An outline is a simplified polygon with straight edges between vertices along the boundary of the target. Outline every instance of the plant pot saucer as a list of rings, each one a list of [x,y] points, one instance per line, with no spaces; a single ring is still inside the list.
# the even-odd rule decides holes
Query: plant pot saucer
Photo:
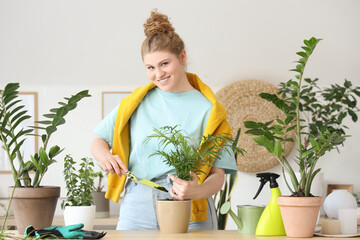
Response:
[[[321,227],[316,227],[315,229],[314,236],[329,237],[344,238],[351,237],[355,237],[360,236],[360,228],[358,225],[358,230],[356,234],[333,234],[335,235],[329,234],[323,234],[321,231]]]

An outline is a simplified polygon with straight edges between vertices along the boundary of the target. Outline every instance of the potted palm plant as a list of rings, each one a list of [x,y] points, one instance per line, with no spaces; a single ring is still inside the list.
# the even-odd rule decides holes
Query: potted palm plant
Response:
[[[321,169],[316,167],[318,160],[327,152],[338,148],[346,139],[345,131],[346,127],[343,123],[343,119],[350,116],[353,121],[357,121],[356,107],[357,99],[360,95],[360,88],[352,85],[350,81],[345,80],[343,85],[335,84],[328,88],[321,89],[317,84],[318,79],[304,78],[304,71],[307,63],[317,44],[321,39],[313,38],[304,41],[303,51],[297,52],[300,58],[297,62],[297,68],[290,70],[296,72],[296,79],[280,84],[280,95],[265,93],[261,93],[260,96],[276,105],[285,114],[285,121],[278,119],[265,123],[249,121],[243,122],[247,129],[246,133],[255,135],[254,141],[265,148],[276,157],[282,167],[283,173],[289,175],[291,182],[287,182],[285,177],[286,184],[292,194],[291,196],[279,196],[278,200],[281,210],[287,236],[292,237],[312,237],[317,219],[319,208],[322,204],[321,197],[311,196],[311,185],[316,175]],[[299,178],[296,177],[295,171],[284,154],[284,144],[288,141],[297,141],[297,154],[295,162],[299,168]],[[287,211],[300,204],[304,204],[300,210],[294,210],[295,216],[291,216]],[[288,136],[289,131],[295,131],[296,140]],[[291,228],[289,219],[296,225],[294,229]],[[305,229],[307,222],[310,228]],[[309,211],[314,207],[314,212]]]
[[[68,98],[64,102],[60,102],[58,108],[50,109],[50,113],[42,115],[47,119],[42,121],[37,122],[39,126],[27,127],[22,128],[18,127],[21,123],[30,118],[18,95],[19,83],[8,83],[0,93],[0,140],[9,160],[14,181],[14,187],[9,187],[9,195],[13,195],[12,204],[17,225],[18,230],[21,234],[27,226],[32,225],[39,229],[51,226],[56,206],[57,200],[60,195],[60,187],[41,186],[41,181],[47,171],[49,166],[55,162],[55,158],[62,150],[59,146],[55,145],[50,148],[49,144],[50,137],[57,131],[59,126],[65,123],[65,115],[76,108],[79,101],[85,97],[89,97],[88,90],[82,91]],[[34,135],[34,128],[38,128],[41,134],[35,136],[41,139],[42,145],[33,156],[27,159],[23,156],[21,147],[29,135]],[[17,166],[14,162],[18,162]]]
[[[92,194],[93,190],[93,186],[96,175],[93,169],[94,163],[91,158],[81,158],[81,162],[79,164],[75,161],[71,155],[67,155],[64,159],[64,170],[63,172],[66,184],[67,195],[66,199],[62,202],[61,207],[64,211],[64,220],[65,226],[82,223],[84,224],[84,229],[88,230],[92,230],[93,228],[95,216],[95,207]],[[75,167],[79,165],[78,169]]]
[[[160,149],[151,155],[152,156],[158,155],[163,157],[165,163],[170,166],[175,168],[176,174],[177,177],[184,180],[191,180],[192,178],[190,172],[197,174],[202,173],[199,167],[206,164],[210,167],[218,155],[223,149],[227,151],[231,149],[236,153],[243,153],[243,150],[235,145],[233,140],[230,134],[222,134],[203,136],[200,146],[192,146],[190,137],[186,135],[176,126],[166,126],[159,129],[154,128],[154,134],[149,136],[146,140],[147,141],[154,138],[158,140]],[[157,216],[161,232],[171,233],[180,232],[187,232],[190,218],[191,200],[175,201],[171,199],[159,199],[157,202]]]

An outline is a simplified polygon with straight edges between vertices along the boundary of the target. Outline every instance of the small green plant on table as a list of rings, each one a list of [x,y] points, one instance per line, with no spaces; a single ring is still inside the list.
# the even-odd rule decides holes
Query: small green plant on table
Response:
[[[64,170],[63,172],[66,184],[67,196],[66,200],[62,201],[61,208],[63,209],[67,206],[88,206],[93,205],[93,198],[91,194],[93,191],[93,187],[95,175],[93,170],[94,164],[93,160],[90,158],[81,158],[80,167],[78,170],[75,166],[77,163],[70,155],[66,155],[64,162]]]

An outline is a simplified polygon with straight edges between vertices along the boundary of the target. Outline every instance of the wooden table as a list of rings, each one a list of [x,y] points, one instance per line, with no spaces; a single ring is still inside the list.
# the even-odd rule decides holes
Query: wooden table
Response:
[[[197,240],[205,240],[209,239],[228,240],[238,239],[251,240],[276,240],[278,239],[283,240],[290,239],[294,240],[296,238],[289,238],[285,236],[277,236],[259,237],[252,235],[242,235],[238,234],[236,230],[228,230],[206,231],[191,231],[187,233],[179,234],[164,234],[159,231],[140,230],[136,231],[126,231],[106,230],[110,228],[99,229],[100,226],[111,226],[111,230],[115,228],[117,223],[117,217],[114,217],[102,219],[96,219],[97,226],[94,230],[99,232],[103,231],[107,232],[106,236],[101,240],[138,240],[143,239],[152,240],[163,239],[180,240],[184,239]],[[303,239],[311,239],[328,240],[343,239],[345,238],[323,237],[314,236],[313,238],[300,238]],[[54,219],[54,225],[62,225],[62,218],[58,217]],[[11,230],[7,232],[10,232],[14,234],[18,234],[17,230]],[[13,224],[14,219],[8,219],[10,220],[7,225]],[[348,239],[360,239],[360,237],[354,237]]]
[[[107,230],[107,235],[101,239],[104,240],[144,240],[142,239],[151,240],[162,240],[160,239],[169,240],[184,240],[182,239],[191,240],[206,240],[210,239],[227,240],[232,240],[236,239],[245,240],[285,240],[289,239],[293,240],[296,238],[289,238],[285,236],[261,237],[257,237],[253,235],[240,235],[234,230],[203,231],[192,231],[187,233],[177,234],[164,234],[159,231],[125,231]],[[302,239],[325,240],[345,239],[343,238],[314,237],[312,238],[299,238]],[[16,235],[18,232],[13,230],[8,232],[10,232]],[[351,239],[360,239],[360,236],[355,238],[350,238]]]
[[[107,218],[95,218],[94,225],[94,230],[100,230],[98,229],[109,230],[115,230],[118,222],[118,216],[111,216]],[[6,227],[10,227],[11,230],[16,229],[16,222],[14,216],[9,216],[7,219],[6,223]],[[52,225],[55,226],[64,226],[64,217],[62,216],[55,216]],[[3,222],[3,217],[0,217],[0,227]]]

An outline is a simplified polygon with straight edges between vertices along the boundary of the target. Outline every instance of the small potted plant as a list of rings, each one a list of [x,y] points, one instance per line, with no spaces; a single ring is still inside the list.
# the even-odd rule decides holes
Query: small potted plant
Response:
[[[47,119],[36,123],[40,126],[26,127],[19,127],[24,121],[30,118],[19,96],[18,88],[21,86],[17,83],[8,83],[5,88],[0,90],[0,140],[2,147],[5,151],[11,167],[11,170],[14,181],[14,187],[9,187],[9,195],[13,195],[12,204],[19,234],[23,232],[27,226],[32,225],[39,229],[51,226],[58,198],[60,195],[60,187],[56,186],[41,186],[41,181],[47,171],[49,166],[55,162],[55,158],[62,150],[59,146],[55,145],[50,148],[49,141],[52,135],[57,131],[59,126],[65,123],[65,115],[76,108],[79,101],[85,97],[89,97],[88,90],[82,91],[70,97],[65,98],[65,102],[59,102],[59,107],[50,109],[50,113],[42,115]],[[35,128],[39,129],[40,134],[35,136],[41,139],[42,145],[30,159],[25,159],[22,153],[22,146],[29,136],[33,136]],[[40,212],[45,212],[49,213],[38,217]],[[18,162],[17,166],[14,162]],[[29,172],[33,173],[30,176]]]
[[[102,170],[101,170],[94,173],[95,179],[93,187],[93,191],[92,193],[94,204],[96,207],[96,212],[95,217],[98,218],[105,218],[110,216],[109,208],[110,204],[109,199],[105,199],[105,191],[103,191],[104,186],[103,184],[103,180],[107,175],[109,173],[107,173]]]
[[[203,136],[200,146],[192,146],[190,137],[184,134],[182,130],[178,129],[178,126],[166,126],[159,129],[154,129],[154,134],[147,137],[146,142],[153,138],[158,140],[160,149],[151,155],[149,157],[158,155],[163,157],[163,161],[168,165],[175,168],[176,174],[177,177],[184,180],[191,180],[192,178],[190,172],[197,174],[202,173],[198,166],[205,165],[211,166],[215,159],[222,150],[230,151],[231,148],[235,153],[244,151],[232,144],[234,141],[230,134],[222,134]],[[159,199],[157,202],[157,216],[161,232],[171,233],[180,232],[187,232],[190,216],[191,200],[175,201],[171,199]],[[171,216],[173,212],[175,216]]]
[[[66,188],[67,192],[66,199],[62,202],[61,207],[64,211],[64,222],[67,227],[69,225],[83,223],[86,230],[92,230],[93,228],[95,216],[95,206],[93,202],[93,197],[92,195],[95,176],[93,168],[95,164],[91,158],[81,158],[79,165],[70,155],[66,155],[64,162],[64,170],[63,172],[66,184]],[[77,163],[79,166],[78,170],[76,167]]]
[[[281,210],[287,236],[292,237],[312,237],[313,235],[319,209],[322,203],[321,197],[314,197],[311,193],[311,185],[316,175],[321,169],[316,167],[317,162],[327,152],[337,148],[343,144],[346,138],[345,131],[346,127],[342,121],[348,116],[355,122],[358,118],[355,112],[358,110],[356,106],[357,102],[356,98],[360,96],[360,88],[352,85],[350,81],[345,80],[343,85],[334,84],[329,88],[322,89],[317,85],[318,79],[304,78],[304,70],[311,54],[321,39],[312,38],[304,41],[303,51],[297,52],[300,58],[297,62],[297,68],[290,70],[296,72],[296,79],[280,84],[280,95],[265,93],[261,93],[260,96],[276,105],[285,115],[285,121],[278,119],[265,123],[249,121],[243,122],[247,129],[246,133],[255,135],[254,140],[274,155],[281,165],[284,173],[289,175],[291,183],[286,182],[287,186],[292,194],[291,196],[279,196],[278,200]],[[297,141],[297,154],[295,162],[299,168],[295,171],[284,154],[284,144],[289,141]],[[295,216],[291,216],[287,211],[300,204],[308,205],[294,210]],[[290,131],[295,131],[296,140],[287,136]],[[300,172],[300,178],[296,178],[296,171]],[[290,222],[295,223],[294,229],[291,228]],[[314,207],[312,213],[310,207]],[[308,223],[308,229],[304,228]]]

